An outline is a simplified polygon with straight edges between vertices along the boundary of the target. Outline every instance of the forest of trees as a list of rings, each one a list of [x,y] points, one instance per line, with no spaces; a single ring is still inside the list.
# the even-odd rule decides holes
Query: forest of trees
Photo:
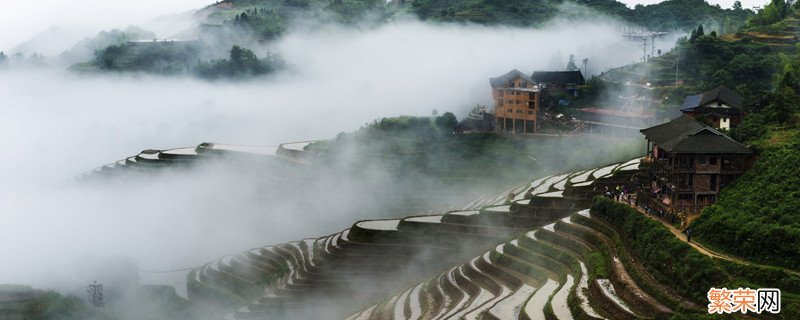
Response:
[[[145,72],[161,74],[179,74],[184,73],[197,63],[202,49],[199,43],[193,42],[154,41],[142,43],[127,43],[110,45],[104,49],[96,51],[95,58],[90,64],[101,70],[112,71],[126,71]]]
[[[792,4],[792,1],[780,0],[771,0],[770,4],[765,5],[763,9],[758,12],[758,14],[749,20],[749,26],[764,26],[778,22],[789,16],[792,11],[792,8],[800,8],[800,4],[796,3]]]
[[[273,39],[283,34],[286,28],[284,18],[271,9],[261,8],[248,9],[241,13],[236,15],[233,20],[226,22],[238,30],[264,39]]]
[[[754,12],[743,9],[740,4],[732,9],[723,9],[718,6],[713,6],[702,0],[669,0],[649,5],[637,5],[631,10],[624,4],[614,0],[578,0],[575,4],[595,10],[599,13],[614,17],[655,30],[686,30],[703,23],[724,26],[731,31],[742,25]],[[417,0],[412,3],[412,11],[424,20],[449,21],[466,21],[489,24],[520,25],[524,26],[541,24],[561,13],[572,14],[562,10],[576,10],[576,8],[562,7],[565,1],[521,0],[502,1],[482,0],[475,1]]]
[[[228,78],[246,78],[268,74],[283,66],[283,62],[279,57],[269,54],[265,59],[259,59],[253,51],[234,45],[229,52],[229,58],[207,61],[200,61],[194,68],[194,72],[201,77],[209,79]]]

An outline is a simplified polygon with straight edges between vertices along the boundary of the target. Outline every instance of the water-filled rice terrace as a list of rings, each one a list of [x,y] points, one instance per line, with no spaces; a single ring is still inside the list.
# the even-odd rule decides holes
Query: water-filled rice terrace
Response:
[[[591,216],[588,209],[591,199],[605,188],[628,182],[639,168],[640,158],[596,168],[541,177],[497,194],[483,197],[444,212],[391,219],[357,221],[349,228],[338,233],[256,248],[216,259],[185,273],[185,280],[176,285],[176,290],[190,300],[210,307],[228,319],[606,319],[666,318],[678,309],[695,309],[699,307],[655,280],[644,268],[627,254],[616,229],[602,219]],[[242,147],[204,143],[195,148],[164,150],[146,150],[137,155],[102,167],[82,175],[84,179],[126,172],[150,172],[164,167],[187,166],[197,161],[222,156],[256,158],[264,156],[301,164],[309,159],[302,149],[307,143],[286,144],[275,148]]]

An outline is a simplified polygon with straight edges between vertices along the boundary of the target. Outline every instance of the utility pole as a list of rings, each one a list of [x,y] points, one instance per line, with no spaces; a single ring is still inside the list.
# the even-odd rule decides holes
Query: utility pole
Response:
[[[675,85],[677,88],[678,84],[678,74],[679,58],[676,53],[675,67],[676,65],[675,78]]]
[[[643,37],[643,51],[642,62],[646,62],[646,56],[647,42],[647,38],[645,37]]]
[[[589,75],[587,67],[588,59],[589,58],[584,58],[583,61],[584,67],[583,69],[586,76],[588,78]]]
[[[655,41],[656,35],[654,34],[652,34],[651,39],[651,55],[649,56],[654,57],[655,55]]]

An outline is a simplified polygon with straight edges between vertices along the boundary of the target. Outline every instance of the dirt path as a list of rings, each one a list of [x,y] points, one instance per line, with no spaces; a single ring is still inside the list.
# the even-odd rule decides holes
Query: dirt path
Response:
[[[696,242],[687,242],[688,244],[701,253],[710,257],[729,261],[741,264],[749,264],[767,268],[776,268],[781,269],[788,273],[795,275],[800,276],[800,272],[791,270],[785,268],[765,265],[755,263],[717,252],[707,248]],[[644,209],[630,205],[624,202],[619,202],[637,210],[639,212],[652,220],[660,222],[663,225],[674,235],[681,240],[686,242],[687,238],[685,234],[664,220],[658,219],[651,215],[644,212]]]

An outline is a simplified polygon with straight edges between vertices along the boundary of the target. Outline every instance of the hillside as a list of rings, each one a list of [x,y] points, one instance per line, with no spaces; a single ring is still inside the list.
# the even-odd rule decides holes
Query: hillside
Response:
[[[91,316],[89,307],[80,298],[70,295],[65,296],[56,292],[47,292],[33,289],[28,286],[0,284],[0,318],[6,320],[45,319],[54,319],[73,320],[84,319]]]
[[[411,117],[407,116],[380,119],[355,132],[339,134],[335,140],[318,142],[309,146],[308,151],[319,153],[319,163],[336,171],[354,172],[368,168],[380,168],[402,182],[414,175],[421,175],[451,186],[466,185],[488,192],[505,187],[510,183],[520,183],[529,176],[558,171],[582,168],[598,163],[618,161],[636,156],[642,148],[642,141],[612,141],[575,135],[563,135],[541,136],[536,139],[490,133],[475,133],[460,135],[452,135],[457,118],[448,112],[438,117]],[[450,122],[442,121],[448,114],[452,116]],[[596,148],[597,143],[604,143],[607,148]],[[592,157],[577,157],[585,153],[591,153]]]
[[[231,0],[218,2],[201,9],[194,15],[200,24],[195,31],[186,33],[199,35],[200,41],[191,45],[191,49],[176,52],[165,44],[155,42],[142,50],[143,43],[129,44],[116,44],[97,52],[96,58],[73,69],[78,70],[123,71],[140,71],[165,74],[190,73],[203,60],[219,59],[234,45],[249,48],[259,47],[278,39],[298,25],[305,25],[312,21],[317,24],[333,23],[366,27],[385,24],[409,14],[429,22],[471,23],[525,27],[538,27],[557,18],[572,19],[604,19],[598,13],[638,28],[682,32],[702,23],[721,31],[735,29],[753,14],[748,10],[720,9],[700,0],[671,0],[657,4],[630,9],[620,2],[614,0],[592,1],[517,0],[513,1],[448,1],[430,0],[386,2],[373,0],[326,1],[318,0]],[[148,62],[154,59],[158,61],[156,69]],[[221,49],[220,44],[227,46]]]
[[[774,129],[757,145],[760,151],[756,165],[733,185],[724,190],[717,204],[706,210],[692,225],[700,241],[734,255],[759,262],[800,271],[800,256],[797,251],[800,246],[800,195],[797,188],[800,183],[800,170],[796,164],[800,161],[800,130],[794,126],[786,129]]]
[[[777,21],[766,20],[764,11],[738,32],[720,36],[695,30],[692,37],[681,40],[678,47],[671,52],[643,63],[608,72],[603,76],[610,81],[631,77],[656,84],[655,94],[672,103],[676,110],[685,95],[706,90],[721,84],[734,89],[744,96],[747,115],[743,124],[728,134],[757,150],[758,159],[753,169],[723,191],[716,205],[705,210],[691,225],[701,243],[743,259],[795,270],[800,268],[797,251],[800,235],[798,226],[797,179],[798,143],[800,132],[797,126],[800,115],[800,83],[796,74],[800,67],[800,51],[797,46],[800,29],[800,15],[797,6],[786,7],[788,12]],[[679,64],[678,85],[675,86],[676,58]]]
[[[800,319],[800,44],[800,9],[778,0],[745,24],[749,11],[720,9],[697,0],[676,0],[629,9],[614,1],[551,1],[429,0],[384,2],[379,0],[231,0],[215,3],[198,12],[206,36],[225,39],[226,58],[212,57],[203,41],[171,41],[117,42],[98,52],[95,61],[73,67],[96,71],[136,71],[169,74],[190,73],[213,79],[243,79],[268,74],[281,66],[279,57],[261,56],[235,43],[268,44],[290,31],[292,18],[306,17],[369,28],[403,14],[415,14],[432,23],[477,23],[489,25],[537,26],[560,13],[580,5],[650,28],[692,28],[691,36],[679,40],[676,49],[643,62],[612,69],[589,81],[559,112],[586,105],[606,105],[626,99],[623,94],[652,96],[661,119],[678,109],[684,97],[724,84],[743,95],[745,119],[734,130],[701,128],[685,134],[715,134],[714,139],[736,140],[754,149],[755,166],[717,195],[715,204],[690,214],[688,226],[654,209],[643,194],[657,193],[651,185],[655,160],[645,155],[644,139],[609,138],[568,132],[526,134],[458,133],[455,114],[385,117],[322,141],[287,142],[273,147],[204,142],[196,146],[160,150],[148,149],[89,171],[73,179],[76,185],[104,188],[121,184],[127,196],[137,198],[141,189],[127,187],[145,182],[165,185],[167,209],[190,213],[180,223],[195,227],[200,237],[231,245],[223,253],[205,254],[196,248],[153,258],[194,262],[162,270],[140,269],[133,261],[126,265],[124,285],[107,282],[107,306],[96,313],[77,297],[12,285],[0,285],[0,319],[228,319],[232,320],[339,319],[357,320],[442,319],[496,320],[673,319]],[[780,309],[719,316],[710,314],[711,288],[781,289]],[[248,224],[258,234],[276,233],[281,227],[302,231],[304,235],[258,239],[254,248],[231,222],[251,213],[259,218]],[[204,181],[216,189],[190,199],[174,196],[182,188],[200,188]],[[187,235],[172,230],[159,214],[148,227],[169,229],[168,242]],[[213,237],[199,219],[236,231]],[[136,201],[136,214],[165,204],[158,201]],[[182,201],[211,207],[213,214],[205,218]],[[719,173],[691,165],[685,171],[707,175]],[[208,129],[208,123],[189,118],[188,123]],[[220,108],[215,118],[237,110]],[[76,270],[93,277],[91,268]]]
[[[625,205],[602,198],[591,198],[605,187],[626,183],[639,174],[640,158],[599,167],[558,173],[529,180],[501,193],[482,197],[448,210],[392,219],[357,221],[347,230],[325,236],[261,247],[216,259],[185,274],[189,301],[206,306],[235,319],[309,318],[321,319],[403,319],[455,318],[475,319],[610,319],[655,318],[695,319],[706,314],[705,291],[710,287],[777,287],[784,291],[781,319],[794,319],[800,311],[797,296],[800,291],[800,276],[779,269],[709,256],[675,237],[664,225]],[[295,143],[269,150],[205,144],[195,149],[151,150],[83,176],[88,181],[122,173],[153,172],[229,154],[248,157],[247,164],[262,161],[290,161],[309,164],[317,155],[308,149],[309,143]]]
[[[699,24],[705,24],[721,28],[725,23],[731,30],[743,25],[745,20],[752,15],[752,11],[739,9],[723,9],[713,6],[702,0],[670,0],[646,6],[638,5],[632,9],[620,2],[613,0],[591,1],[584,0],[568,1],[534,0],[496,1],[466,1],[416,0],[411,2],[411,11],[424,20],[465,22],[466,21],[478,23],[528,26],[541,24],[560,14],[590,14],[579,12],[580,6],[648,29],[669,31],[678,30],[687,30]]]

